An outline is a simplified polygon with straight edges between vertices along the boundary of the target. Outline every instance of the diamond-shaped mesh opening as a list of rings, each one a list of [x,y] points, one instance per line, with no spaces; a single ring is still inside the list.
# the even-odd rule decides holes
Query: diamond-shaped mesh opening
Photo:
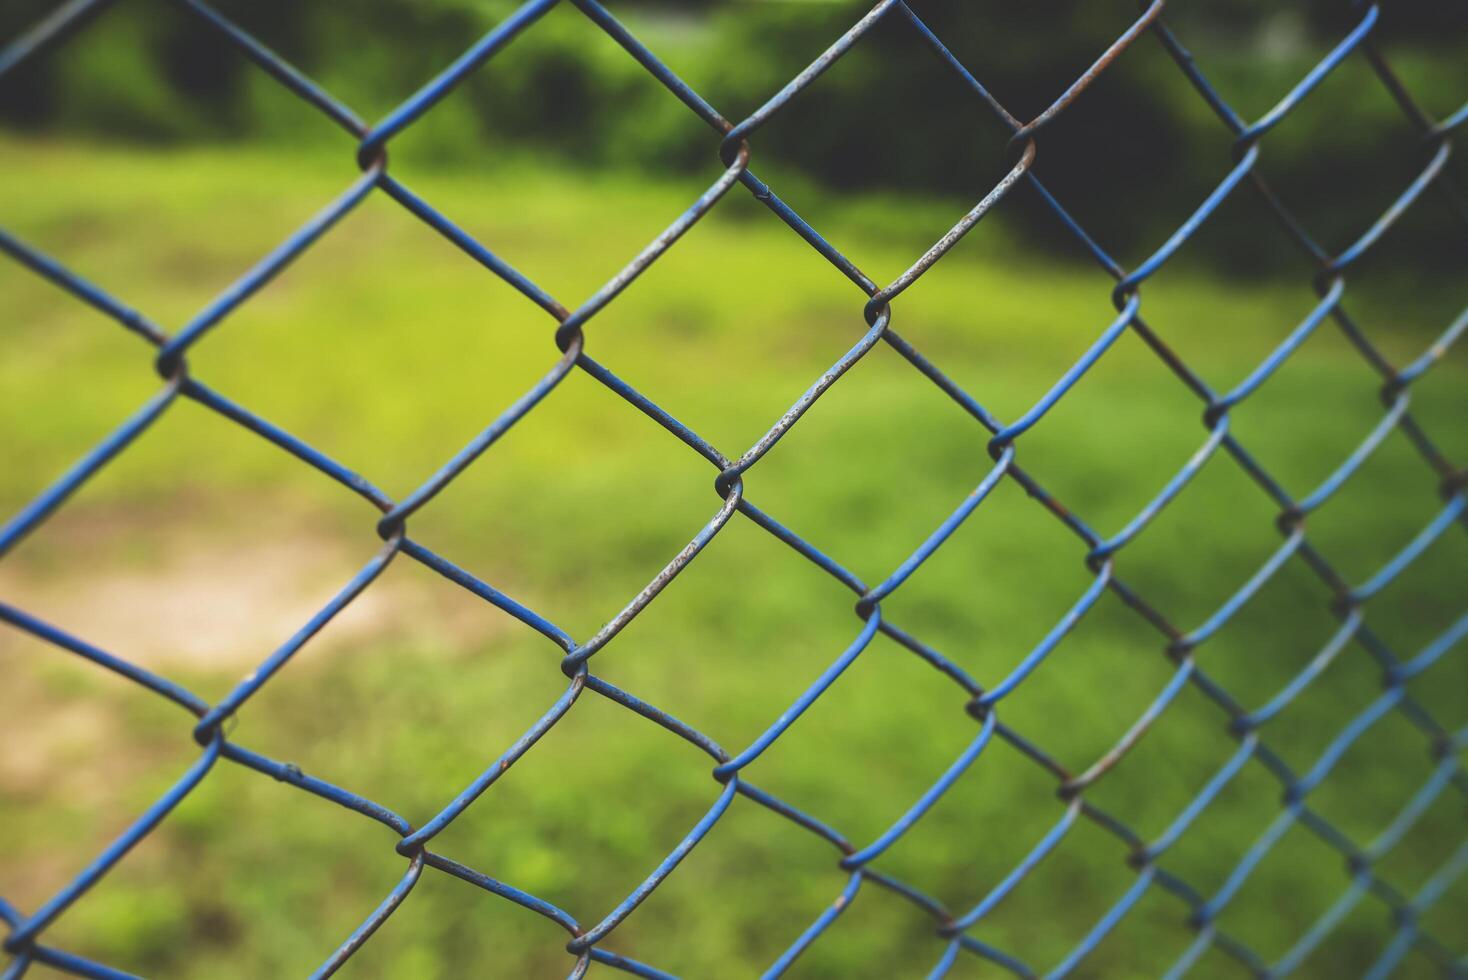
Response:
[[[374,196],[201,342],[190,357],[191,368],[206,383],[393,492],[405,493],[449,458],[553,366],[559,356],[551,341],[554,321],[384,196]],[[406,400],[437,401],[437,409],[423,415],[403,413],[399,407]],[[341,371],[322,372],[314,352],[331,349]],[[365,387],[358,379],[372,374],[379,382]],[[469,195],[443,196],[447,207]]]
[[[586,692],[549,733],[497,779],[485,795],[467,807],[428,847],[558,905],[589,929],[610,912],[645,879],[712,807],[723,789],[709,776],[710,760],[688,744],[592,692]],[[588,772],[574,784],[544,778],[546,774],[573,770],[594,744],[639,757],[640,778],[630,784],[612,772]],[[589,788],[609,804],[590,822],[572,801]],[[489,769],[506,744],[486,745],[481,767]],[[713,845],[721,836],[716,822],[706,841]],[[440,803],[447,806],[458,786],[443,793]],[[613,932],[608,948],[617,948],[620,929]],[[464,772],[463,785],[477,773]]]
[[[358,533],[374,512],[314,472],[298,467],[286,454],[194,404],[176,401],[155,424],[17,547],[0,576],[7,601],[130,662],[169,675],[179,669],[199,677],[218,672],[244,674],[290,636],[334,595],[381,547]],[[342,641],[376,635],[370,601],[360,611],[349,610],[336,632]],[[268,505],[246,528],[233,522],[246,500]],[[220,695],[230,682],[215,676],[199,692]]]
[[[882,834],[943,775],[980,735],[980,725],[962,713],[963,693],[952,682],[885,637],[877,637],[813,706],[764,753],[747,767],[748,778],[755,784],[833,824],[858,847],[866,847]],[[784,708],[840,654],[860,626],[853,616],[849,634],[825,646],[793,684],[779,710]],[[873,771],[881,773],[883,805],[872,805]],[[724,746],[732,753],[743,750],[753,737]],[[919,729],[918,718],[945,717]],[[824,765],[812,768],[807,762],[814,757],[824,759]],[[766,711],[766,722],[776,713]]]
[[[737,187],[631,287],[588,324],[588,354],[730,457],[736,457],[750,449],[812,384],[871,330],[863,316],[864,296],[826,260],[776,222]],[[930,386],[909,378],[891,352],[878,343],[828,398],[833,408],[818,404],[785,440],[829,466],[838,449],[804,433],[807,426],[853,434],[861,422],[851,413],[877,375],[892,394],[926,410],[943,399]],[[781,442],[748,477],[751,498],[767,500],[781,460],[793,454]],[[753,319],[728,297],[742,292],[763,311]],[[585,240],[557,256],[606,250],[601,240]],[[711,289],[705,271],[716,264],[723,269],[721,284]],[[650,349],[678,353],[662,360],[647,357]],[[719,370],[711,374],[693,365],[717,362]],[[669,441],[676,451],[692,458],[690,450]],[[672,216],[680,205],[673,205],[661,217]]]
[[[943,235],[998,184],[1014,163],[1003,154],[1007,130],[949,67],[925,51],[926,43],[899,9],[892,9],[861,34],[854,44],[750,136],[751,168],[806,220],[831,233],[830,243],[842,251],[852,220],[843,213],[865,207],[879,213],[876,200],[860,204],[863,189],[878,186],[909,188],[925,197],[922,207],[900,209],[901,221],[890,221],[892,249],[885,254],[847,254],[866,274],[885,285]],[[920,139],[952,163],[937,186],[902,149]],[[852,15],[817,7],[808,15],[793,14],[784,31],[835,19],[851,27]],[[871,105],[865,125],[858,129],[843,125],[830,106],[841,102]],[[828,29],[812,37],[803,57],[815,60],[833,35]],[[977,241],[990,238],[988,216],[969,236]],[[967,243],[954,250],[960,254],[985,245]],[[760,95],[774,96],[778,83]],[[994,214],[1008,210],[1000,203]]]
[[[566,690],[566,680],[550,670],[558,649],[525,625],[406,556],[399,556],[367,591],[322,630],[285,668],[288,684],[268,684],[240,710],[238,736],[254,750],[382,802],[419,823],[433,815],[513,744]],[[388,712],[416,733],[417,751],[405,754],[389,729],[370,720]],[[448,696],[434,697],[437,673],[449,668],[465,682]],[[454,733],[465,725],[476,728],[476,738],[465,741]],[[513,583],[497,580],[496,585],[514,594]],[[249,662],[238,669],[241,676],[255,665]],[[416,619],[432,620],[419,629]]]

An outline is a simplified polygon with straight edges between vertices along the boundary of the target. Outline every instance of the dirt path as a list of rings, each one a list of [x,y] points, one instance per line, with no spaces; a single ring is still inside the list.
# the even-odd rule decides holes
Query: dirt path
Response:
[[[372,537],[338,535],[287,516],[247,531],[232,525],[209,535],[158,532],[150,515],[65,513],[45,529],[45,537],[25,544],[0,564],[0,599],[117,655],[153,669],[248,671],[309,620],[374,555],[378,542]],[[498,614],[486,614],[474,598],[411,561],[399,558],[309,645],[313,658],[368,641],[425,640],[443,649],[479,643],[503,627]],[[0,655],[35,642],[12,628],[0,628]]]

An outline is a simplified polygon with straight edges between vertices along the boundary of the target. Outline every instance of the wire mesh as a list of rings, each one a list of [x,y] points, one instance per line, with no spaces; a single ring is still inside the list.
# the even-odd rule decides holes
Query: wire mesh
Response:
[[[315,976],[329,976],[360,950],[412,892],[426,868],[456,877],[565,929],[569,976],[580,977],[595,963],[648,978],[669,975],[608,948],[615,931],[735,805],[758,807],[825,841],[837,852],[834,900],[766,971],[779,976],[871,885],[891,891],[930,916],[935,927],[930,976],[941,977],[964,955],[1020,976],[1071,974],[1149,891],[1176,898],[1180,924],[1196,934],[1167,976],[1183,976],[1208,950],[1218,950],[1260,977],[1290,974],[1360,902],[1378,902],[1394,921],[1392,938],[1365,974],[1385,977],[1414,949],[1451,976],[1468,973],[1461,951],[1423,926],[1423,916],[1468,869],[1468,836],[1433,878],[1408,895],[1386,880],[1377,867],[1440,794],[1468,795],[1461,759],[1468,731],[1442,725],[1407,689],[1468,638],[1468,613],[1411,657],[1396,653],[1365,621],[1368,602],[1455,525],[1468,527],[1468,478],[1438,450],[1409,408],[1410,389],[1468,330],[1466,310],[1417,358],[1401,368],[1388,360],[1344,307],[1348,271],[1430,190],[1467,222],[1468,204],[1444,171],[1468,106],[1439,122],[1419,107],[1373,42],[1379,7],[1360,6],[1355,27],[1267,113],[1252,122],[1234,111],[1171,30],[1156,0],[1047,108],[1028,122],[1012,115],[904,1],[882,0],[750,116],[731,122],[698,94],[596,0],[566,0],[708,126],[725,171],[611,280],[576,307],[564,306],[390,173],[387,148],[463,81],[537,23],[559,0],[528,1],[380,121],[372,125],[203,0],[178,0],[203,30],[218,33],[273,79],[356,139],[360,177],[173,334],[50,256],[0,230],[0,250],[151,345],[161,386],[155,395],[0,530],[0,556],[13,548],[164,414],[190,401],[270,442],[378,508],[381,549],[313,616],[217,704],[13,606],[0,604],[5,622],[144,687],[192,715],[199,756],[177,782],[53,898],[27,913],[0,899],[11,978],[38,962],[79,976],[116,977],[128,974],[47,944],[45,934],[225,759],[389,827],[405,867],[400,881],[323,962]],[[385,194],[553,318],[555,348],[544,376],[412,493],[396,501],[355,472],[205,384],[188,367],[192,349],[372,193]],[[258,753],[228,737],[227,724],[295,655],[401,555],[420,563],[535,630],[557,649],[566,687],[542,717],[437,812],[416,823],[379,803]],[[582,640],[409,536],[408,522],[574,372],[584,372],[714,466],[718,508],[682,549],[603,628]],[[862,292],[866,331],[751,447],[733,455],[710,443],[586,353],[588,324],[739,185]],[[881,286],[829,243],[751,170],[751,138],[884,20],[904,23],[1011,135],[1005,177],[895,280]],[[434,840],[569,713],[588,690],[695,745],[713,761],[708,811],[616,907],[584,919],[431,849]],[[853,592],[860,627],[854,640],[757,739],[737,751],[593,673],[591,664],[738,513]],[[969,496],[883,581],[870,585],[749,500],[746,479],[769,450],[877,344],[886,344],[985,430],[992,467]],[[893,305],[1000,201],[1023,185],[1038,195],[1114,282],[1115,317],[1032,408],[1009,422],[998,418],[892,328]],[[1132,270],[1110,257],[1032,170],[1041,133],[1133,46],[1160,44],[1232,138],[1233,155],[1213,190],[1164,243]],[[962,689],[975,728],[972,741],[884,833],[862,842],[752,784],[743,774],[856,661],[881,632]],[[1003,677],[978,679],[885,614],[883,604],[1005,480],[1013,481],[1070,533],[1092,580],[1061,619]],[[1198,450],[1121,530],[1106,535],[1059,502],[1019,460],[1019,444],[1128,331],[1140,339],[1200,403],[1204,431]],[[1143,319],[1142,287],[1232,195],[1254,192],[1314,264],[1317,306],[1245,377],[1225,392],[1212,389]],[[1350,246],[1335,255],[1322,248],[1270,187],[1260,163],[1268,137],[1347,58],[1364,58],[1431,152],[1427,166]],[[1171,677],[1112,748],[1082,771],[1071,771],[1001,719],[1001,704],[1037,671],[1090,609],[1109,591],[1159,634]],[[1193,629],[1176,624],[1120,576],[1120,555],[1216,455],[1233,459],[1278,511],[1279,547],[1216,611]],[[998,741],[1014,747],[1055,781],[1060,808],[1032,818],[1046,830],[1012,871],[970,907],[954,910],[873,865]],[[1326,480],[1303,495],[1289,493],[1230,430],[1230,413],[1258,389],[1328,320],[1380,378],[1381,419]],[[973,930],[1084,819],[1116,839],[1136,880],[1057,964],[1032,965],[977,938]],[[1411,440],[1443,502],[1436,516],[1372,576],[1356,584],[1342,576],[1306,533],[1306,517],[1328,502],[1394,431]],[[1195,653],[1288,564],[1309,568],[1340,627],[1299,674],[1263,705],[1241,704],[1200,666]],[[1087,798],[1188,687],[1215,703],[1237,748],[1159,837],[1145,839]],[[1219,916],[1286,832],[1298,825],[1342,857],[1346,871],[1339,900],[1272,963],[1219,926]],[[1379,837],[1359,844],[1311,807],[1310,794],[1329,778],[1344,753],[1390,713],[1415,726],[1435,768]],[[1280,784],[1280,810],[1217,891],[1202,893],[1163,865],[1169,850],[1242,770],[1258,764]],[[1268,744],[1266,727],[1348,649],[1373,659],[1383,672],[1382,692],[1331,738],[1313,765],[1298,773]],[[108,0],[71,0],[0,53],[0,79],[83,26]]]

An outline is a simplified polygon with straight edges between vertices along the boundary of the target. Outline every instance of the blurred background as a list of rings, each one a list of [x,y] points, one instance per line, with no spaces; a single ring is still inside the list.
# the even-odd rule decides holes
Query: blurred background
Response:
[[[0,81],[0,226],[173,331],[356,178],[352,141],[178,6],[116,3],[63,44]],[[218,700],[326,601],[378,548],[373,510],[283,452],[196,404],[181,402],[0,564],[0,599]],[[384,195],[375,194],[190,353],[192,374],[402,499],[556,362],[550,319]],[[391,144],[391,173],[570,308],[579,305],[718,177],[717,136],[571,4],[560,4]],[[231,738],[422,821],[439,811],[562,693],[557,650],[524,625],[402,558],[242,710]],[[235,766],[220,764],[164,824],[45,934],[52,944],[143,975],[251,977],[308,973],[403,874],[380,826]],[[413,521],[413,537],[584,639],[615,613],[717,510],[708,465],[586,375],[575,374]],[[750,445],[864,330],[862,294],[739,187],[587,328],[587,351],[730,455]],[[753,170],[877,282],[898,275],[1005,174],[1007,131],[898,18],[889,18],[753,138]],[[640,882],[715,799],[707,758],[670,734],[590,694],[434,847],[594,923]],[[28,635],[8,629],[0,639],[0,894],[26,912],[42,904],[187,768],[197,750],[176,707]],[[858,634],[847,590],[737,515],[708,548],[597,660],[596,672],[737,749],[755,738]],[[750,499],[871,583],[886,578],[989,471],[985,432],[893,351],[879,344],[747,479]],[[1021,186],[895,305],[894,327],[1003,420],[1021,416],[1112,322],[1111,282],[1031,189]],[[1035,170],[1102,247],[1134,269],[1229,172],[1231,135],[1153,37],[1143,37],[1043,134]],[[973,739],[961,690],[883,636],[749,772],[750,779],[863,843],[888,828]],[[13,514],[157,390],[150,347],[16,264],[1,264],[0,513]],[[739,799],[707,838],[606,946],[690,976],[754,976],[845,886],[829,844]],[[1007,481],[883,608],[986,685],[1003,678],[1091,584],[1080,541]],[[1129,333],[1021,443],[1025,467],[1104,535],[1124,526],[1205,440],[1200,403]],[[1147,320],[1213,387],[1226,391],[1247,376],[1315,306],[1312,265],[1256,196],[1243,187],[1144,289]],[[1352,244],[1424,168],[1433,150],[1360,54],[1350,57],[1263,141],[1262,172],[1319,243],[1334,254]],[[355,0],[313,4],[220,2],[215,6],[369,120],[379,119],[514,9],[502,0]],[[857,20],[867,4],[819,0],[643,1],[608,8],[729,120],[749,115]],[[1004,705],[1003,720],[1076,772],[1109,749],[1173,674],[1158,633],[1110,594]],[[999,741],[877,866],[962,911],[986,894],[1063,814],[1050,774]],[[1239,466],[1220,453],[1121,559],[1127,581],[1184,629],[1207,619],[1279,546],[1275,506]],[[1319,485],[1381,420],[1380,377],[1330,322],[1233,414],[1235,434],[1297,499]],[[1132,22],[1134,3],[929,1],[911,4],[1015,117],[1043,110]],[[459,881],[431,872],[343,976],[556,976],[571,966],[557,926]],[[1393,364],[1416,359],[1468,305],[1468,220],[1432,187],[1350,273],[1344,307]],[[1239,115],[1260,118],[1353,27],[1360,10],[1329,0],[1209,0],[1169,10],[1168,21]],[[1043,971],[1057,963],[1136,879],[1121,842],[1084,820],[973,934]],[[1199,651],[1199,663],[1246,707],[1261,706],[1312,659],[1338,627],[1321,580],[1295,559]],[[1356,585],[1389,561],[1442,510],[1437,477],[1399,430],[1309,523],[1309,539]],[[1147,737],[1086,796],[1151,840],[1237,750],[1221,710],[1188,687]],[[1351,888],[1340,854],[1300,825],[1287,832],[1221,917],[1219,926],[1272,962]],[[1383,831],[1437,767],[1419,728],[1393,710],[1347,751],[1310,806],[1362,845]],[[798,976],[922,976],[942,952],[925,914],[870,886],[791,972]],[[1468,9],[1426,2],[1389,5],[1375,34],[1406,88],[1438,119],[1468,101]],[[1468,606],[1468,540],[1459,521],[1367,606],[1370,628],[1405,659],[1448,630]],[[1279,781],[1251,761],[1161,862],[1207,896],[1280,811]],[[1382,691],[1381,666],[1354,643],[1263,734],[1299,773]],[[1154,887],[1081,968],[1083,976],[1157,976],[1194,940],[1184,903]],[[1376,870],[1406,896],[1459,854],[1467,817],[1461,770]],[[1468,462],[1468,345],[1458,344],[1412,390],[1412,413],[1450,461]],[[1300,970],[1306,976],[1355,975],[1378,956],[1396,928],[1384,904],[1365,895]],[[1410,685],[1411,696],[1452,732],[1468,725],[1468,651],[1459,647]],[[1468,876],[1425,916],[1424,926],[1468,954]],[[53,5],[13,0],[0,7],[0,46],[16,38]],[[1213,950],[1193,975],[1242,976],[1238,963]],[[1401,975],[1437,975],[1433,961],[1414,951]],[[1446,174],[1468,188],[1463,158]]]

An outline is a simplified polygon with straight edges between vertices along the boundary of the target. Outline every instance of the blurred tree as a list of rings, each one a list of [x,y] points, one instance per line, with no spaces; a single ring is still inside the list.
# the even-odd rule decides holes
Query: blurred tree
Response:
[[[25,129],[53,129],[145,140],[252,138],[325,139],[289,97],[184,10],[165,0],[124,0],[107,9],[75,39],[0,85],[0,122]],[[411,135],[444,161],[482,155],[486,146],[521,148],[578,163],[680,171],[711,162],[709,134],[638,65],[570,6],[562,3],[427,118]],[[1004,129],[901,20],[892,16],[759,136],[761,164],[797,170],[835,191],[880,187],[970,198],[990,186],[1003,159]],[[1038,171],[1112,247],[1127,255],[1164,235],[1200,201],[1227,165],[1228,134],[1155,43],[1144,37],[1045,133]],[[387,111],[517,6],[510,0],[344,0],[313,4],[219,0],[216,6],[370,118]],[[777,90],[868,8],[866,0],[642,0],[608,4],[728,115],[748,112]],[[1285,195],[1346,200],[1319,215],[1327,242],[1343,238],[1386,203],[1351,186],[1386,161],[1380,182],[1401,184],[1420,163],[1420,146],[1380,84],[1353,58],[1267,139],[1267,167]],[[1031,118],[1069,85],[1136,15],[1136,3],[1060,0],[1020,4],[972,0],[911,0],[914,8],[1015,116]],[[1169,18],[1226,98],[1248,117],[1262,114],[1319,60],[1362,13],[1349,0],[1216,0],[1169,9]],[[1447,115],[1468,92],[1468,5],[1409,0],[1386,6],[1380,32],[1396,64],[1433,111]],[[1217,259],[1243,271],[1275,262],[1280,244],[1224,235],[1199,243]],[[50,0],[14,0],[0,7],[0,38],[12,38],[54,6]],[[1031,208],[1022,225],[1036,235],[1063,234],[1024,194],[1011,208]],[[1423,257],[1435,263],[1453,252],[1439,248]]]

